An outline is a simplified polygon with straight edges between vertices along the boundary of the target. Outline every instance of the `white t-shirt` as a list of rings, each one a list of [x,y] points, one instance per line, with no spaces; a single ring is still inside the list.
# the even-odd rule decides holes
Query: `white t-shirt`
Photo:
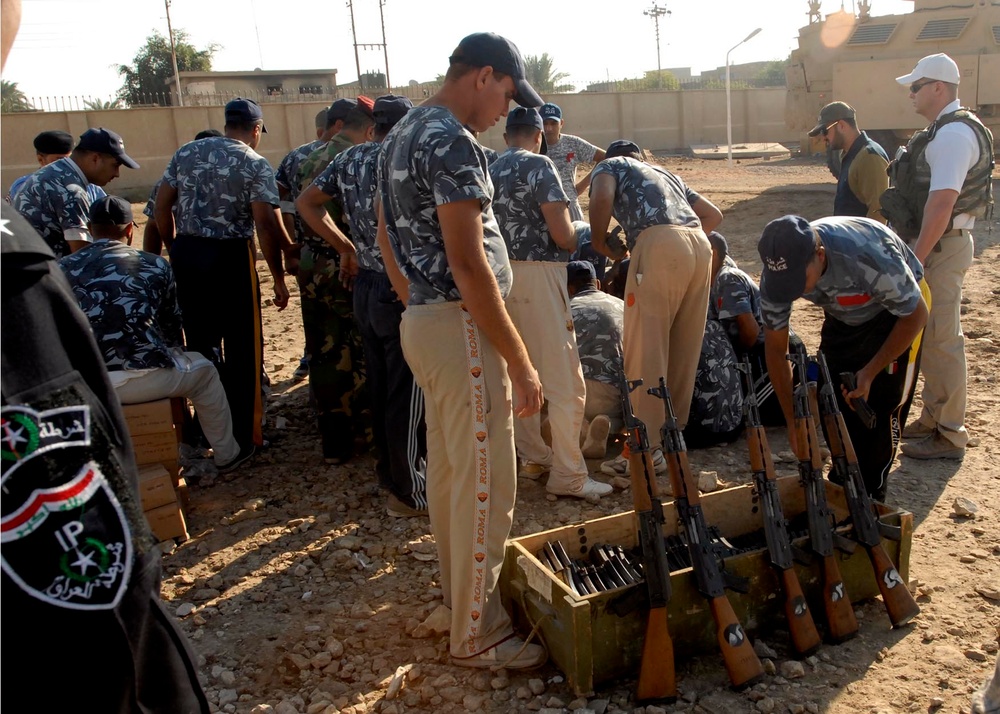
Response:
[[[951,189],[960,192],[970,169],[974,166],[980,157],[977,138],[973,129],[963,122],[952,122],[938,129],[934,139],[927,144],[925,156],[931,168],[931,176],[930,191]],[[975,223],[975,218],[969,214],[963,213],[956,216],[953,221],[953,228],[971,230]],[[942,110],[938,116],[953,112],[960,108],[961,103],[957,99]]]

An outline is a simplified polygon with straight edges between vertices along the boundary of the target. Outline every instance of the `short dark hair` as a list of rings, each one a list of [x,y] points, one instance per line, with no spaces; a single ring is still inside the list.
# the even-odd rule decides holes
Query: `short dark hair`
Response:
[[[853,130],[857,130],[858,126],[856,117],[851,118],[846,118],[841,120],[848,124]]]
[[[103,238],[120,239],[124,238],[126,234],[128,225],[132,225],[131,222],[126,224],[110,224],[88,223],[88,230],[92,237],[99,239]]]
[[[482,68],[467,63],[460,60],[456,60],[451,62],[448,70],[445,76],[446,81],[454,81],[464,76],[470,72],[478,70]],[[494,68],[494,75],[497,79],[497,81],[501,81],[509,75],[499,71]]]
[[[237,121],[227,122],[224,127],[226,131],[251,132],[258,126],[263,127],[264,123],[262,119],[251,121]]]
[[[360,107],[355,107],[350,110],[344,119],[343,129],[357,130],[366,130],[374,124],[374,120],[369,112]]]
[[[381,142],[388,134],[392,129],[394,125],[375,124],[373,136],[376,142]]]
[[[215,129],[208,129],[199,132],[195,135],[195,141],[207,138],[218,137],[223,137],[222,132]]]
[[[542,131],[532,126],[520,125],[516,125],[505,128],[507,135],[512,138],[522,138],[526,139],[535,137],[535,136]]]

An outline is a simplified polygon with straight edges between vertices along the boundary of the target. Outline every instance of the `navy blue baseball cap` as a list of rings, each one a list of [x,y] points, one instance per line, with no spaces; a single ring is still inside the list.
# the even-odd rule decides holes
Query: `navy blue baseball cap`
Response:
[[[816,240],[814,231],[806,219],[799,216],[787,215],[772,221],[765,226],[758,244],[758,251],[763,264],[760,288],[762,294],[770,303],[789,304],[803,295],[806,281],[806,268],[813,259],[816,251]]]
[[[605,158],[611,158],[623,156],[633,158],[641,158],[643,153],[639,146],[634,142],[622,139],[612,142],[608,147],[606,151]]]
[[[542,118],[537,110],[533,108],[517,107],[509,112],[506,121],[506,127],[509,128],[515,126],[527,126],[542,130],[543,126]]]
[[[113,195],[106,195],[91,205],[89,216],[89,221],[94,224],[109,225],[125,225],[133,222],[133,215],[130,203],[123,198]]]
[[[569,280],[590,279],[596,278],[596,270],[591,262],[584,260],[575,260],[567,263],[567,276]]]
[[[728,255],[728,243],[725,237],[716,231],[711,231],[707,237],[713,249],[714,250],[724,257]]]
[[[225,120],[227,123],[234,122],[248,122],[263,121],[263,113],[261,108],[254,100],[240,97],[237,97],[226,104],[225,109]],[[262,132],[267,133],[266,126],[262,125]]]
[[[373,107],[373,117],[376,125],[383,127],[391,127],[404,117],[413,106],[411,100],[405,97],[391,94],[386,94],[375,99]]]
[[[523,58],[517,47],[507,39],[494,33],[483,32],[471,34],[461,40],[453,55],[449,59],[450,63],[461,62],[474,67],[491,67],[496,71],[510,76],[514,82],[515,88],[514,100],[523,107],[540,107],[544,102],[527,81]]]
[[[122,164],[133,169],[139,169],[139,164],[126,154],[122,137],[113,131],[102,127],[89,129],[80,136],[76,149],[81,150],[107,154],[113,156]]]
[[[553,103],[545,103],[540,107],[539,112],[543,120],[562,120],[562,111],[560,107]]]
[[[339,120],[343,120],[352,109],[357,106],[357,99],[351,98],[342,98],[334,101],[327,111],[326,118],[326,122],[328,126]]]

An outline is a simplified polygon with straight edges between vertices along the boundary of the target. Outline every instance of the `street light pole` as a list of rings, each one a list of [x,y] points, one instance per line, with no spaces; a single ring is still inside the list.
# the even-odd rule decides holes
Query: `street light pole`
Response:
[[[748,41],[760,32],[762,28],[757,28],[740,42],[729,50],[726,55],[726,92],[727,114],[727,139],[728,149],[727,153],[728,165],[731,169],[733,165],[732,152],[732,127],[731,104],[730,56],[730,53]]]
[[[657,54],[657,88],[662,88],[662,72],[661,65],[660,42],[659,19],[660,17],[671,14],[669,10],[667,10],[663,7],[658,5],[654,2],[651,8],[643,11],[643,14],[654,19]]]
[[[172,67],[175,81],[175,85],[178,101],[178,105],[183,107],[184,103],[179,76],[178,66],[176,56],[176,49],[174,35],[171,22],[170,13],[170,0],[164,0],[165,3],[166,15],[171,52]]]

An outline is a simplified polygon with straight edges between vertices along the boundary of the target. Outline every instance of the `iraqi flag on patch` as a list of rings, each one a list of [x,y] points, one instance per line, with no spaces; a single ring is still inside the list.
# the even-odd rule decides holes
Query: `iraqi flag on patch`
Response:
[[[89,462],[69,481],[50,488],[33,490],[21,504],[9,504],[10,497],[5,497],[4,514],[0,522],[0,564],[3,570],[27,595],[57,607],[80,610],[101,610],[114,608],[120,602],[130,578],[133,556],[130,530],[122,508],[106,479],[95,462]]]

